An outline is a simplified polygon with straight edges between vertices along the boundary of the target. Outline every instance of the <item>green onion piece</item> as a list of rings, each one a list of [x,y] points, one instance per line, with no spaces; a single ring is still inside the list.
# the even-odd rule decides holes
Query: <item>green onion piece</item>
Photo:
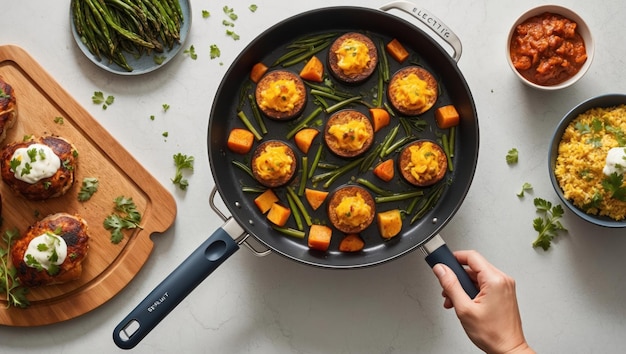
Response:
[[[307,178],[311,179],[320,161],[323,149],[323,144],[320,144],[316,153],[308,175]]]
[[[306,236],[305,235],[304,231],[302,231],[290,228],[275,226],[277,225],[272,225],[272,228],[277,231],[285,235],[296,238],[302,239]]]
[[[286,188],[287,192],[291,195],[295,203],[302,214],[307,225],[310,226],[312,225],[312,221],[310,216],[308,212],[300,199],[295,192],[292,187],[287,186]]]
[[[303,196],[305,187],[307,182],[308,170],[308,157],[303,155],[302,160],[302,170],[301,179],[298,192],[298,196]]]
[[[262,137],[256,129],[251,123],[250,121],[243,111],[238,111],[237,115],[248,129],[253,133],[257,140],[262,140]]]
[[[292,214],[296,223],[297,229],[302,231],[304,228],[302,223],[302,219],[299,211],[292,196],[289,194],[287,194],[287,198],[289,206],[292,212]]]

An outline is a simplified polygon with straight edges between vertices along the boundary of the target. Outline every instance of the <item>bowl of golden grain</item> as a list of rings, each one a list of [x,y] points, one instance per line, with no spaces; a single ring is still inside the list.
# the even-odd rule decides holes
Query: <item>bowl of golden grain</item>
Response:
[[[626,94],[607,94],[588,99],[570,110],[559,123],[552,138],[549,160],[550,179],[556,192],[564,204],[574,213],[588,222],[605,227],[626,227],[626,185],[625,181],[626,167]]]
[[[508,64],[519,79],[525,84],[531,87],[543,90],[556,90],[568,87],[584,76],[591,64],[594,54],[594,42],[589,28],[582,18],[575,12],[565,7],[554,5],[542,5],[528,10],[518,18],[511,28],[507,39],[506,54]]]

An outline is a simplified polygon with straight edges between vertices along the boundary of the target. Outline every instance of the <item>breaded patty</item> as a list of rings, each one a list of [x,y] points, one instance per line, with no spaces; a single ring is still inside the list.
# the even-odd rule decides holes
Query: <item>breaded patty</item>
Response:
[[[30,200],[43,200],[63,195],[73,184],[78,163],[76,150],[72,143],[61,137],[51,136],[33,137],[27,141],[14,142],[5,146],[0,152],[0,173],[3,180],[12,190]],[[49,148],[58,158],[59,165],[56,171],[50,171],[51,175],[37,179],[38,169],[32,167],[39,163],[50,163],[54,160],[52,156],[46,157],[42,152],[44,147]],[[14,157],[19,151],[28,151],[29,155],[25,158]],[[32,177],[29,181],[27,177]]]
[[[297,161],[296,156],[292,148],[283,142],[275,140],[271,140],[260,144],[254,151],[251,162],[251,169],[256,180],[263,185],[269,188],[274,188],[284,185],[289,182],[294,175],[297,169]]]
[[[336,229],[347,234],[354,233],[359,233],[366,229],[373,221],[376,211],[375,202],[370,193],[362,187],[354,186],[346,186],[338,189],[332,194],[328,203],[328,210],[327,212],[329,220]]]
[[[11,250],[11,258],[16,270],[21,285],[31,287],[64,283],[79,278],[82,273],[82,263],[89,251],[89,236],[87,222],[79,216],[65,213],[56,213],[48,216],[30,226],[24,234],[16,241]],[[46,260],[36,260],[34,254],[30,252],[29,248],[50,249],[49,253],[43,257],[53,264],[53,257],[62,257],[64,253],[66,258],[59,265],[44,267]],[[53,237],[60,238],[64,241],[64,247],[59,240]],[[24,257],[28,253],[32,257]],[[47,238],[41,236],[45,234]],[[56,261],[61,262],[60,258]]]
[[[436,103],[438,96],[438,83],[433,75],[424,68],[416,66],[409,66],[400,70],[393,75],[389,83],[387,91],[388,100],[393,108],[402,114],[409,116],[419,115],[427,111]]]
[[[0,77],[0,143],[5,139],[7,130],[11,128],[15,123],[17,119],[17,106],[15,93],[12,87],[7,83]]]
[[[447,161],[447,157],[442,147],[434,142],[427,140],[420,140],[407,145],[400,154],[398,164],[403,177],[410,183],[415,186],[424,187],[429,186],[443,179],[447,171],[448,166]]]
[[[326,144],[330,150],[338,156],[347,158],[359,156],[370,148],[374,140],[374,131],[371,123],[368,117],[358,111],[350,109],[346,109],[333,114],[327,121],[324,132],[324,137]]]
[[[256,101],[259,108],[267,117],[277,120],[286,120],[294,118],[302,112],[307,102],[307,94],[305,86],[302,80],[297,74],[284,70],[277,70],[268,73],[260,80],[256,87],[255,94]]]
[[[370,38],[363,34],[355,32],[350,32],[341,36],[334,41],[329,50],[328,63],[331,72],[335,78],[345,83],[352,84],[356,84],[361,83],[371,76],[378,64],[378,52],[376,46]]]

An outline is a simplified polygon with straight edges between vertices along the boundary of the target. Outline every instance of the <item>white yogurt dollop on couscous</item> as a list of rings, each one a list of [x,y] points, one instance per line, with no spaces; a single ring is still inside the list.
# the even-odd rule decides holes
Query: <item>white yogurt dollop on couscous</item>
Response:
[[[608,176],[614,173],[623,174],[626,172],[626,147],[615,147],[617,148],[612,148],[608,151],[604,168],[603,169],[603,173]]]

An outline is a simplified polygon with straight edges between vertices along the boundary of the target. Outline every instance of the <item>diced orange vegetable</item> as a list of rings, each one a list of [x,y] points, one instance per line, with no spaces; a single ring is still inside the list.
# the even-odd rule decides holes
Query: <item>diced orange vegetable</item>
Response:
[[[435,117],[438,127],[442,129],[446,129],[455,126],[459,124],[460,118],[458,113],[456,109],[453,105],[446,105],[448,106],[443,106],[436,109],[435,113]]]
[[[310,228],[309,232],[308,241],[308,245],[310,248],[322,251],[327,251],[330,245],[332,234],[332,230],[329,226],[313,224]]]
[[[322,82],[323,80],[324,69],[323,64],[316,56],[312,56],[310,60],[304,66],[300,73],[300,77],[303,79],[316,82]]]
[[[390,117],[389,113],[386,109],[382,108],[370,108],[369,111],[372,118],[374,132],[378,131],[390,123]]]
[[[267,219],[274,224],[281,227],[285,225],[288,219],[291,214],[291,210],[287,207],[284,206],[279,203],[273,203],[267,215]]]
[[[255,205],[258,207],[262,214],[264,214],[270,210],[273,204],[279,201],[279,199],[276,195],[271,189],[267,189],[267,190],[255,198],[254,201]]]
[[[304,128],[297,132],[294,137],[295,142],[298,147],[303,153],[307,154],[312,144],[313,140],[319,133],[318,129],[310,128]]]
[[[314,211],[315,210],[316,210],[322,205],[329,193],[330,192],[306,188],[305,191],[305,195],[306,199]]]
[[[388,159],[378,164],[373,170],[373,174],[382,180],[388,182],[393,179],[395,174],[394,161],[393,159]]]
[[[250,74],[250,78],[254,83],[258,83],[258,82],[264,74],[268,71],[268,67],[263,63],[262,62],[258,62],[253,66],[251,71]]]
[[[230,133],[227,141],[227,145],[230,150],[236,153],[241,154],[247,154],[252,148],[254,140],[254,136],[253,133],[246,129],[240,128],[233,128]]]
[[[404,47],[397,39],[393,39],[393,40],[389,42],[386,46],[386,50],[389,54],[391,56],[397,61],[400,63],[402,63],[408,58],[409,54],[407,50]]]
[[[383,238],[388,239],[393,237],[399,234],[402,228],[402,220],[400,210],[396,209],[378,213],[377,216],[378,228],[380,233]]]
[[[362,238],[357,234],[347,234],[341,241],[339,246],[339,250],[343,252],[357,252],[362,250],[365,244]]]

